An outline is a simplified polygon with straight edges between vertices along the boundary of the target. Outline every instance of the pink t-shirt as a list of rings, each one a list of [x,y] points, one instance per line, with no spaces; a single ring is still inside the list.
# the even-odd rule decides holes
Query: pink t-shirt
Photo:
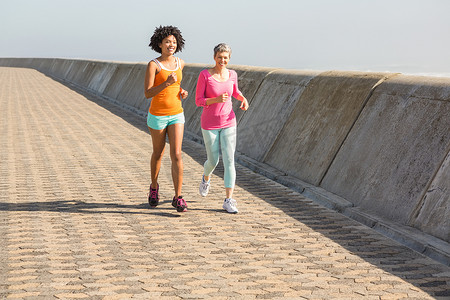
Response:
[[[230,95],[236,98],[240,95],[242,95],[238,88],[238,84],[237,73],[233,70],[229,70],[229,80],[222,82],[218,81],[211,76],[207,69],[204,69],[199,75],[196,91],[196,105],[203,108],[201,119],[201,128],[207,130],[226,128],[236,126],[236,118],[232,106],[231,96],[229,101],[221,103],[215,103],[210,105],[206,105],[206,101],[207,99],[216,97],[226,92]]]

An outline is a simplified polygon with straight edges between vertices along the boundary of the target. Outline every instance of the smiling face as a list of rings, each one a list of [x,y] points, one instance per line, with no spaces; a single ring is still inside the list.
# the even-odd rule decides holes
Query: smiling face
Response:
[[[227,65],[230,59],[230,57],[229,52],[223,51],[222,52],[218,52],[214,57],[215,63],[216,61],[216,66],[221,68],[225,68]]]
[[[170,35],[163,39],[163,40],[161,44],[159,44],[159,46],[161,49],[161,53],[167,55],[173,55],[175,52],[177,48],[177,42],[176,38],[172,35]]]

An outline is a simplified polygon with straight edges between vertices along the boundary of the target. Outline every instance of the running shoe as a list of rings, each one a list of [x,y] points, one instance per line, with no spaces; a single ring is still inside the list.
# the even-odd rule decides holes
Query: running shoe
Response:
[[[236,200],[231,198],[226,198],[223,204],[223,210],[224,208],[227,212],[235,214],[236,213],[238,213],[237,204]]]
[[[155,207],[158,205],[159,201],[159,184],[158,184],[156,189],[153,189],[150,184],[150,190],[148,196],[148,200],[150,207],[154,208]]]
[[[209,191],[210,187],[210,181],[212,180],[205,181],[204,176],[203,174],[202,179],[202,180],[199,187],[199,192],[201,196],[206,197]]]
[[[177,197],[179,198],[174,197],[172,202],[172,206],[176,208],[177,210],[177,212],[186,212],[187,210],[187,206],[186,202],[182,197],[182,196]]]

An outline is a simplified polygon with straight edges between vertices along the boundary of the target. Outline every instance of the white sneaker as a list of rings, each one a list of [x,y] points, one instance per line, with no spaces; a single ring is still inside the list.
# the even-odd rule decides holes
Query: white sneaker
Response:
[[[209,191],[210,187],[210,181],[212,180],[208,180],[207,183],[204,179],[204,176],[202,176],[202,180],[199,187],[199,192],[201,196],[206,197]]]
[[[236,206],[237,204],[236,200],[235,200],[231,198],[226,198],[223,204],[223,207],[227,212],[232,213],[238,213],[238,210]]]

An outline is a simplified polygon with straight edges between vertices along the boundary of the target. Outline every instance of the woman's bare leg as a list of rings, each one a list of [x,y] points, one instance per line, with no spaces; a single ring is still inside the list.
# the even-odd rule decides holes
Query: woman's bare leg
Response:
[[[150,165],[151,169],[151,187],[155,190],[158,186],[158,178],[161,166],[162,158],[164,153],[165,147],[166,132],[167,130],[166,128],[161,130],[156,130],[149,127],[152,139],[153,149]]]
[[[167,126],[167,133],[169,138],[170,150],[170,155],[172,163],[172,177],[174,186],[175,196],[176,197],[180,196],[182,191],[183,175],[182,147],[182,143],[184,130],[184,124],[180,123],[175,124]]]

